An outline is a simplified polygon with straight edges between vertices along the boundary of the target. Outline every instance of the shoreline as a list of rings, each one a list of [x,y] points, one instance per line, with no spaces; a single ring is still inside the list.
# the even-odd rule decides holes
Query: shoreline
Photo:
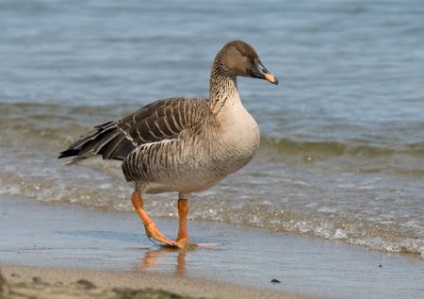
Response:
[[[162,275],[145,272],[144,273],[136,272],[114,271],[41,267],[19,266],[6,265],[0,267],[0,273],[4,279],[0,278],[0,298],[59,298],[112,298],[116,299],[123,298],[175,298],[248,298],[290,299],[313,298],[289,293],[273,292],[238,286],[220,282],[190,278]]]
[[[138,288],[167,286],[169,291],[199,297],[205,294],[195,291],[207,289],[211,295],[214,289],[225,292],[214,297],[223,298],[237,298],[239,292],[246,292],[245,298],[251,294],[265,293],[269,298],[302,297],[325,298],[410,298],[419,297],[422,292],[421,280],[416,277],[424,277],[423,259],[399,254],[386,254],[350,245],[297,235],[265,232],[245,227],[235,227],[228,224],[193,221],[189,222],[192,241],[202,243],[218,243],[213,247],[201,247],[191,250],[171,250],[158,246],[146,238],[142,224],[135,214],[86,209],[70,204],[49,204],[21,198],[0,197],[0,204],[0,265],[6,278],[10,283],[28,288],[56,288],[58,281],[66,282],[65,292],[74,292],[76,280],[86,279],[111,296],[116,296],[111,289],[121,286],[114,281],[128,281],[124,285],[133,289]],[[176,221],[158,218],[157,223],[165,235],[174,236],[176,229]],[[38,276],[50,285],[34,285],[33,278]],[[19,274],[21,281],[15,279],[11,269]],[[104,276],[105,284],[92,278]],[[79,298],[90,298],[87,294]],[[271,283],[276,279],[281,283]]]

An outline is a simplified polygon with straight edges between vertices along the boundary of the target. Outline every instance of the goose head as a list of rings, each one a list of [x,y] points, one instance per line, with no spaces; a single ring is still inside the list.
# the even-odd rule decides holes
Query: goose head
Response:
[[[236,77],[236,76],[249,77],[263,79],[273,84],[278,84],[278,80],[265,67],[262,63],[258,55],[252,46],[243,41],[237,40],[228,43],[223,47],[217,55],[215,62],[219,64],[220,68],[226,71],[230,75]]]

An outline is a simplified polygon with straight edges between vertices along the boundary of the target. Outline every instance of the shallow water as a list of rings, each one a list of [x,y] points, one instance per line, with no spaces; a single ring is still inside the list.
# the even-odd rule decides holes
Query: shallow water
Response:
[[[148,240],[137,215],[86,209],[71,205],[61,205],[43,204],[20,199],[2,197],[3,205],[7,209],[0,211],[2,222],[0,238],[0,264],[7,264],[31,266],[131,271],[145,277],[146,271],[175,276],[212,280],[280,292],[291,292],[308,295],[314,298],[373,298],[377,299],[400,298],[419,298],[424,290],[422,284],[424,277],[423,261],[415,257],[380,253],[338,243],[288,234],[267,233],[260,230],[206,222],[190,222],[191,238],[197,242],[217,242],[214,246],[199,247],[192,250],[174,250],[159,247]],[[170,235],[176,233],[175,220],[159,220],[157,224],[165,234]],[[30,214],[30,218],[23,222],[21,216]],[[281,283],[270,283],[274,278]]]
[[[244,103],[260,124],[262,135],[261,148],[256,158],[244,169],[210,190],[196,195],[192,202],[190,219],[222,222],[263,228],[270,232],[293,232],[356,244],[384,251],[424,254],[424,88],[422,82],[424,75],[424,7],[420,1],[370,3],[366,1],[320,1],[305,3],[285,1],[231,1],[196,4],[186,1],[166,5],[158,3],[121,3],[97,0],[68,3],[53,1],[10,1],[0,2],[0,143],[0,194],[114,210],[130,211],[129,188],[100,174],[81,168],[66,168],[55,158],[59,152],[94,125],[120,117],[154,100],[174,96],[207,96],[210,65],[217,50],[230,39],[243,39],[255,46],[267,68],[279,78],[281,85],[273,86],[258,80],[239,79],[239,88]],[[153,216],[175,217],[175,195],[150,196],[146,204]]]

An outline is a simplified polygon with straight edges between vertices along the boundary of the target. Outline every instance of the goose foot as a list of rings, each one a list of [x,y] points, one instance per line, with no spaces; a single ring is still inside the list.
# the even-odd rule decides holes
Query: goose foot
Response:
[[[174,248],[178,248],[182,249],[184,246],[184,240],[177,241],[173,241],[168,238],[160,232],[157,226],[154,222],[143,209],[143,201],[139,192],[133,192],[131,200],[133,205],[140,218],[143,223],[145,228],[146,234],[149,238],[154,240],[168,247]]]

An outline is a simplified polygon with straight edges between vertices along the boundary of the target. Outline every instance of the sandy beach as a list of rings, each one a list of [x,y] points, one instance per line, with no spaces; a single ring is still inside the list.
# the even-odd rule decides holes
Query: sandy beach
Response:
[[[140,273],[116,271],[96,271],[90,270],[38,267],[10,266],[3,266],[0,281],[0,289],[4,298],[90,298],[164,298],[269,298],[307,298],[286,293],[267,292],[244,287],[239,287],[227,284],[201,280],[167,276],[149,273]]]

